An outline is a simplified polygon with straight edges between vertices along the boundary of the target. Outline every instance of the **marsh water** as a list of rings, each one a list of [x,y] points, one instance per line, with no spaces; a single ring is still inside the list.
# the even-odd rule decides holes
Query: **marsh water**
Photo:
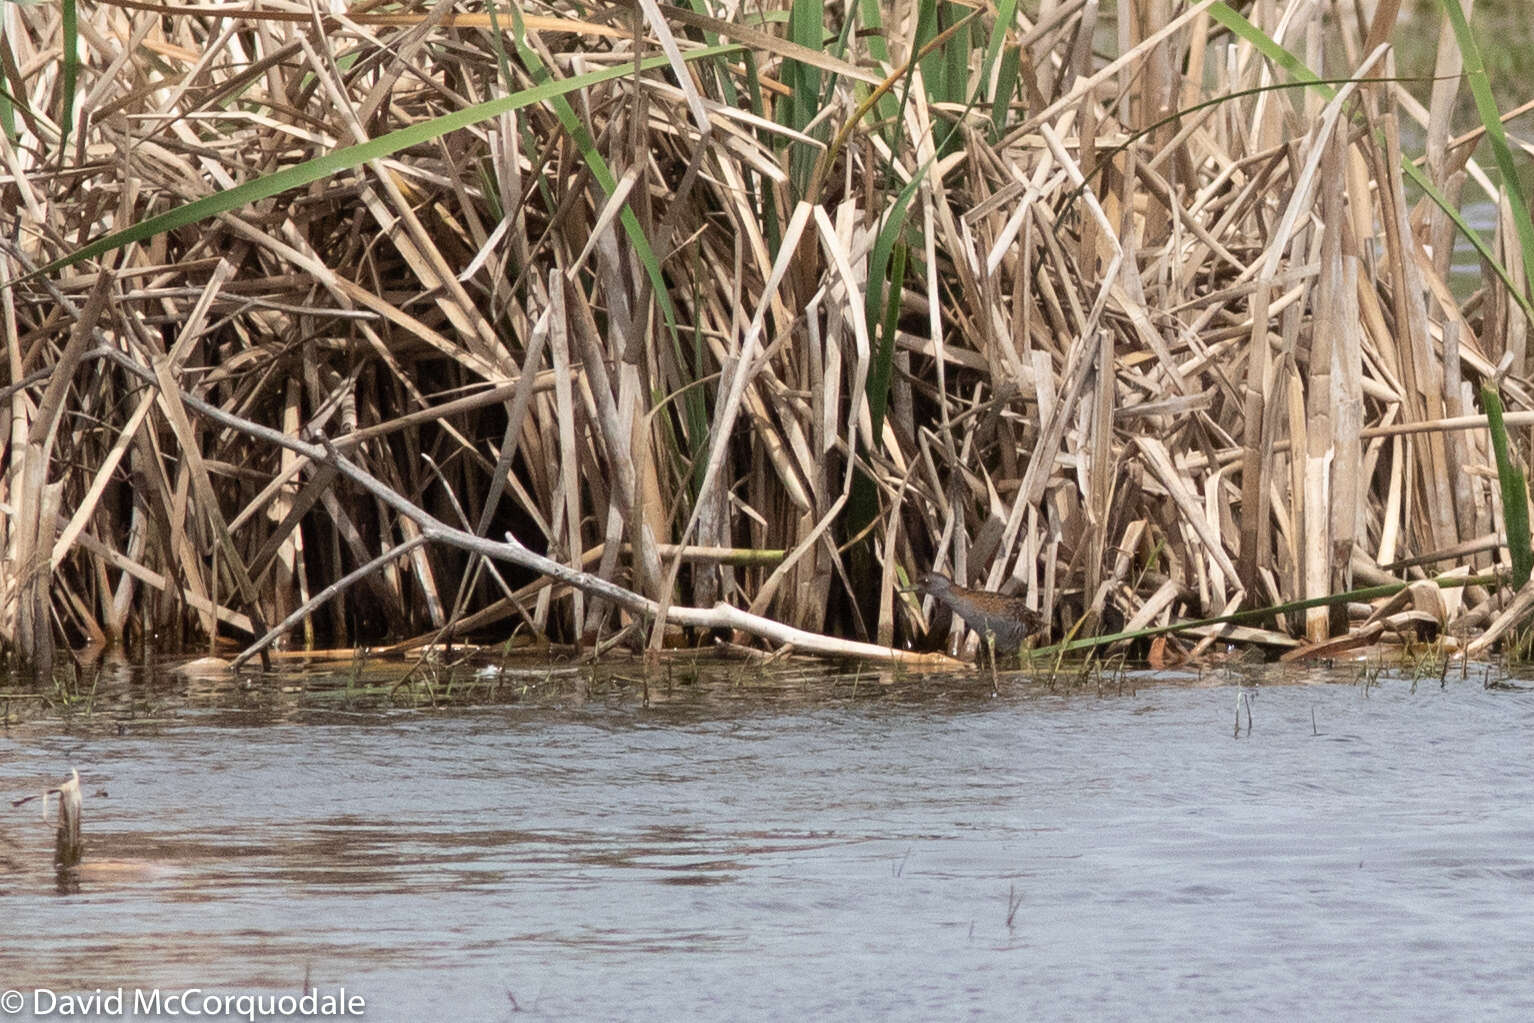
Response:
[[[1529,1019],[1534,1009],[1528,954],[1534,921],[1534,692],[1479,668],[1438,678],[1352,668],[1295,672],[1259,667],[1062,679],[867,673],[719,663],[700,667],[468,669],[394,687],[354,672],[317,670],[209,681],[122,668],[72,692],[10,701],[0,742],[0,986],[25,999],[18,1017],[71,1004],[78,1018],[126,1018],[144,991],[204,1000],[262,993],[361,996],[367,1019],[1121,1019],[1250,1018]],[[56,782],[78,768],[85,794],[86,863],[76,877],[57,877],[38,803],[8,802]]]

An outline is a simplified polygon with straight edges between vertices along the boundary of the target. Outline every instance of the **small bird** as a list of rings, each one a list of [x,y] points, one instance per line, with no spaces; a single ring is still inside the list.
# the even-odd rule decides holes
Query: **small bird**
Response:
[[[974,590],[954,584],[950,578],[938,572],[927,572],[919,578],[915,590],[922,595],[931,597],[945,605],[981,637],[982,650],[989,641],[998,656],[1015,655],[1028,637],[1039,631],[1045,622],[1041,613],[1028,607],[1024,598],[987,591]]]

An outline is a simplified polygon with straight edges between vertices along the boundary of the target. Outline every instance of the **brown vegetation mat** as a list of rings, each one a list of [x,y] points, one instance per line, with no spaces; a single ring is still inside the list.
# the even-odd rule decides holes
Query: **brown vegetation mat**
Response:
[[[4,4],[3,79],[16,104],[0,143],[1,296],[0,639],[41,661],[59,638],[165,648],[220,632],[245,646],[305,605],[289,641],[349,645],[448,629],[548,635],[664,643],[660,620],[749,631],[794,645],[822,633],[899,646],[926,632],[920,605],[900,588],[930,566],[983,588],[1018,590],[1051,613],[1055,635],[1211,615],[1495,560],[1500,496],[1471,386],[1502,370],[1509,425],[1530,424],[1525,322],[1495,276],[1462,302],[1448,288],[1454,225],[1403,186],[1401,134],[1426,138],[1426,173],[1450,197],[1485,176],[1450,130],[1452,82],[1424,109],[1394,80],[1346,84],[1330,102],[1315,90],[1243,91],[1291,79],[1209,17],[1210,3],[1125,2],[1119,23],[1080,1],[1023,5],[998,51],[1022,70],[1007,96],[979,77],[994,14],[984,12],[909,68],[923,6],[885,5],[882,35],[712,7],[716,20],[656,5],[542,6],[496,10],[500,44],[482,7],[156,6],[104,0],[79,8],[77,79],[61,63],[64,5]],[[673,63],[537,102],[38,278],[26,274],[98,237],[328,152],[552,79],[628,64],[637,55]],[[1438,26],[1364,20],[1354,6],[1264,3],[1247,13],[1311,66],[1338,78],[1396,74],[1381,41]],[[1319,641],[1347,627],[1320,607],[1290,624]],[[735,48],[694,62],[683,55],[722,41]],[[938,5],[943,26],[971,9]],[[786,42],[821,35],[848,48]]]

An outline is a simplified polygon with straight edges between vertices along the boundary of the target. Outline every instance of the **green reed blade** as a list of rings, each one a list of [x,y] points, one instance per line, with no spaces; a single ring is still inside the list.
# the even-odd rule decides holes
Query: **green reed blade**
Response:
[[[1328,99],[1336,95],[1328,80],[1320,78],[1299,59],[1224,3],[1215,3],[1208,9],[1211,16],[1297,79],[1298,83],[1285,83],[1284,88],[1295,84],[1313,88]],[[1504,265],[1477,232],[1415,163],[1403,156],[1402,171],[1417,186],[1447,215],[1480,256],[1507,286],[1509,293],[1530,319],[1534,319],[1534,303],[1514,281]],[[1185,115],[1189,111],[1179,111],[1170,121]],[[1193,106],[1192,111],[1201,108],[1208,102]],[[1525,251],[1533,251],[1525,240]]]
[[[39,276],[48,275],[108,252],[260,201],[415,146],[479,122],[541,102],[562,98],[568,94],[606,81],[636,74],[635,64],[629,63],[557,81],[544,82],[515,94],[479,103],[327,154],[175,208],[95,240],[17,280],[0,283],[0,289],[20,284]],[[690,61],[737,53],[742,47],[733,45],[700,48],[683,54]],[[640,61],[637,70],[643,72],[670,66],[669,60],[662,55]],[[660,270],[651,252],[645,268],[657,277]],[[664,288],[657,288],[657,297],[666,294]],[[629,230],[630,211],[623,225]],[[605,187],[616,187],[609,179]]]
[[[61,79],[62,107],[60,114],[60,154],[67,150],[69,136],[72,131],[79,65],[77,8],[75,0],[61,0],[61,28],[63,48],[62,75]]]
[[[1513,570],[1512,585],[1519,589],[1527,582],[1534,567],[1534,549],[1531,549],[1527,486],[1524,474],[1511,457],[1501,400],[1492,386],[1483,386],[1481,394],[1486,413],[1502,494],[1505,533]]]
[[[1522,251],[1526,282],[1529,293],[1534,291],[1534,228],[1519,178],[1481,54],[1458,0],[1440,0],[1454,30],[1464,63],[1464,71],[1481,118],[1501,176],[1501,186],[1505,190]]]

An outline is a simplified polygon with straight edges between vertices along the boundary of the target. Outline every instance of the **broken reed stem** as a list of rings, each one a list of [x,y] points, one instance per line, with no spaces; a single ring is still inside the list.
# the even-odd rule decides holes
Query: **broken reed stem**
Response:
[[[47,822],[47,801],[50,796],[57,796],[59,801],[54,852],[54,864],[61,872],[77,867],[83,857],[82,814],[83,799],[77,769],[71,769],[71,776],[57,787],[42,792],[12,800],[10,805],[14,808],[40,798],[42,802],[43,822]]]
[[[72,770],[70,779],[61,784],[58,790],[59,802],[59,813],[55,849],[55,865],[62,869],[73,868],[79,864],[83,856],[84,845],[82,835],[82,796],[77,770]]]

